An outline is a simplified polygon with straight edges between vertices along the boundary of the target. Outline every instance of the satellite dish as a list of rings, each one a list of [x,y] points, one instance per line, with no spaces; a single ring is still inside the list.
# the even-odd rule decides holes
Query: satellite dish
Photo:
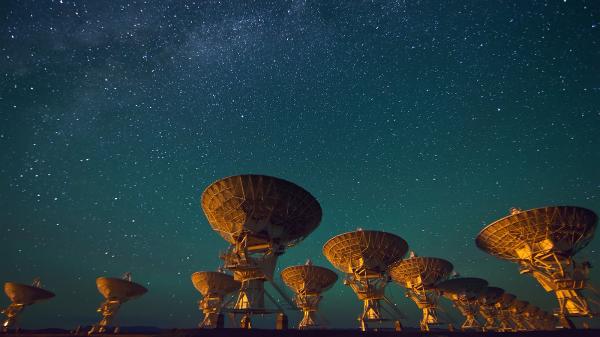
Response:
[[[321,207],[315,198],[308,192],[299,186],[283,179],[261,175],[239,175],[221,179],[208,186],[202,195],[201,206],[212,228],[216,231],[229,243],[235,245],[244,237],[250,241],[246,244],[251,248],[258,246],[267,245],[281,249],[294,245],[301,241],[320,224],[322,213]]]
[[[484,251],[499,258],[509,260],[519,264],[521,273],[530,273],[543,287],[547,291],[555,293],[559,303],[558,314],[563,327],[573,327],[568,317],[579,317],[592,315],[582,291],[586,284],[589,272],[589,263],[576,263],[572,257],[591,242],[598,222],[598,217],[592,210],[573,206],[553,206],[522,211],[517,209],[507,216],[492,223],[483,229],[476,238],[476,245]]]
[[[118,301],[122,303],[141,296],[147,292],[146,288],[134,282],[125,280],[126,279],[103,277],[99,277],[96,281],[98,290],[105,299]]]
[[[55,294],[42,288],[38,278],[33,285],[28,285],[12,282],[6,282],[4,285],[4,291],[8,298],[10,299],[11,303],[7,308],[2,310],[2,312],[6,317],[2,325],[2,331],[7,332],[10,327],[18,325],[18,319],[20,314],[26,306],[31,305],[35,303],[53,298]]]
[[[101,334],[107,332],[107,328],[114,318],[121,304],[141,296],[147,292],[146,288],[139,284],[131,281],[131,273],[126,273],[123,278],[100,277],[96,279],[96,283],[98,290],[105,299],[101,304],[97,311],[101,313],[103,317],[101,321],[96,325],[92,326],[88,333],[89,335],[98,333]]]
[[[319,225],[322,217],[322,210],[316,199],[308,192],[299,186],[283,179],[261,175],[239,175],[221,179],[208,186],[201,196],[201,206],[212,229],[219,233],[230,245],[229,251],[221,256],[224,262],[224,267],[234,273],[234,279],[241,282],[240,291],[232,312],[243,314],[240,324],[243,328],[251,328],[251,315],[279,312],[282,321],[287,319],[281,310],[273,311],[266,309],[264,302],[264,281],[272,281],[278,256],[284,253],[285,249],[299,243]],[[280,290],[273,282],[275,289]],[[282,297],[286,298],[281,291]]]
[[[479,311],[481,315],[485,320],[485,324],[482,329],[485,331],[494,331],[502,328],[501,323],[502,325],[501,313],[497,305],[502,300],[502,296],[504,293],[504,289],[496,287],[488,287],[479,295]]]
[[[49,299],[55,297],[55,294],[49,291],[39,287],[11,282],[6,282],[4,285],[4,289],[5,293],[11,301],[13,303],[21,305],[31,305],[37,302]]]
[[[318,328],[322,326],[317,319],[316,313],[318,309],[318,305],[322,297],[321,294],[333,286],[333,284],[337,281],[338,277],[334,272],[329,269],[307,263],[303,265],[292,266],[284,269],[281,273],[281,278],[286,285],[293,290],[296,295],[295,300],[298,307],[302,309],[303,313],[303,318],[299,324],[299,329],[305,329]]]
[[[481,330],[481,324],[477,321],[476,316],[479,311],[479,304],[478,300],[480,296],[485,290],[488,284],[486,280],[478,278],[455,278],[444,281],[435,286],[442,295],[452,301],[454,305],[461,313],[465,318],[465,320],[461,327],[464,330]]]
[[[367,230],[357,230],[357,231],[340,234],[327,241],[323,248],[324,255],[336,269],[346,273],[345,284],[351,287],[359,299],[363,301],[363,313],[359,319],[362,331],[367,330],[369,322],[381,322],[385,320],[380,309],[380,301],[385,300],[398,318],[401,314],[397,308],[385,296],[385,287],[389,281],[388,268],[394,262],[404,257],[408,250],[408,246],[405,240],[398,236],[387,232]],[[397,327],[401,328],[400,321],[396,320]]]
[[[422,310],[422,317],[420,324],[421,331],[430,331],[430,325],[435,325],[440,324],[437,313],[438,296],[436,292],[432,291],[436,284],[446,279],[450,276],[454,266],[448,261],[443,259],[431,257],[422,257],[412,253],[408,259],[395,261],[389,268],[389,272],[392,279],[397,283],[407,289],[406,295],[415,302],[418,308]]]
[[[203,299],[198,302],[200,310],[205,314],[204,319],[198,326],[202,328],[220,328],[224,327],[223,315],[221,313],[224,297],[240,289],[240,283],[234,280],[232,276],[223,272],[201,271],[192,274],[191,279],[194,286],[202,295]]]
[[[487,305],[495,306],[498,302],[502,300],[502,296],[504,295],[504,289],[497,287],[487,287],[480,295],[479,299],[482,304]]]

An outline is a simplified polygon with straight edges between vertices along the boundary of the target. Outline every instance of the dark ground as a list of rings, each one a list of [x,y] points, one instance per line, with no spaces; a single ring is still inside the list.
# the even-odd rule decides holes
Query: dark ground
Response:
[[[440,331],[425,333],[414,331],[405,331],[401,332],[389,331],[378,331],[362,332],[358,330],[338,330],[334,329],[328,330],[269,330],[255,329],[251,330],[235,329],[217,329],[213,330],[205,329],[201,330],[197,329],[182,330],[178,329],[171,330],[163,330],[159,332],[146,334],[138,333],[120,333],[129,337],[145,337],[158,336],[165,337],[169,336],[178,337],[215,337],[236,336],[259,337],[273,336],[276,337],[320,337],[363,337],[367,336],[388,337],[401,335],[404,336],[440,336],[453,336],[457,337],[464,336],[508,336],[512,337],[517,336],[528,336],[537,337],[548,336],[552,337],[571,336],[600,336],[600,330],[596,329],[584,330],[568,330],[500,333],[488,332],[484,333],[478,332],[456,332]],[[18,334],[9,333],[5,336],[12,336],[27,337],[31,336],[38,337],[70,337],[74,336],[66,331],[60,330],[39,330],[37,331],[24,331]],[[78,336],[85,336],[83,333]]]

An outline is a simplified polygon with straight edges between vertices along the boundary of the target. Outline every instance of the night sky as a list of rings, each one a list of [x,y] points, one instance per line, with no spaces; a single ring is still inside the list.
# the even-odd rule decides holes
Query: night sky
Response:
[[[318,199],[325,213],[321,224],[307,239],[280,258],[277,270],[312,259],[315,264],[332,268],[320,251],[325,241],[336,234],[361,228],[389,231],[403,237],[418,255],[448,258],[462,276],[478,276],[548,310],[557,305],[553,294],[546,294],[531,277],[518,275],[516,265],[492,257],[477,249],[473,241],[481,227],[508,214],[509,207],[529,208],[564,204],[600,210],[600,1],[340,1],[338,6],[332,1],[33,1],[1,1],[0,13],[0,280],[28,283],[37,275],[56,298],[25,310],[23,327],[71,327],[98,321],[96,309],[101,300],[94,278],[132,272],[133,279],[149,288],[148,295],[124,305],[119,314],[121,324],[193,328],[201,319],[190,277],[192,271],[217,269],[226,243],[210,227],[199,206],[201,192],[216,179],[248,172],[271,175],[298,183]],[[354,327],[362,305],[341,281],[325,295],[321,311],[333,327]],[[388,293],[407,315],[404,324],[416,326],[421,313],[397,285],[389,284]],[[577,256],[600,265],[598,238]],[[600,282],[600,270],[592,269],[591,281]],[[443,301],[453,318],[459,314]],[[291,324],[297,324],[298,314],[290,314]],[[9,305],[3,294],[0,306]]]

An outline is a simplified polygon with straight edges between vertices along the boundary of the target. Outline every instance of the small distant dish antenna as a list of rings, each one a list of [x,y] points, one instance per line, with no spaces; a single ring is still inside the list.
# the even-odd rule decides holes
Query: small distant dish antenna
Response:
[[[447,279],[453,270],[453,265],[448,261],[440,258],[428,257],[418,257],[411,251],[408,259],[398,261],[392,264],[389,268],[389,272],[392,280],[406,288],[406,296],[415,302],[418,308],[422,310],[422,318],[420,324],[421,331],[430,331],[430,325],[437,325],[441,324],[437,314],[439,294],[435,291],[435,285]]]
[[[504,289],[496,287],[487,287],[483,293],[479,297],[479,312],[485,321],[485,323],[483,327],[483,331],[498,331],[501,327],[502,319],[498,306],[502,299],[504,293]]]
[[[224,318],[221,311],[225,303],[224,298],[228,295],[239,290],[240,286],[239,282],[234,280],[232,276],[221,271],[215,272],[211,271],[194,272],[191,277],[192,282],[195,288],[202,294],[203,298],[198,302],[199,308],[204,314],[204,319],[199,325],[200,328],[224,328]]]
[[[479,297],[483,294],[489,284],[486,280],[479,278],[453,278],[438,284],[436,288],[443,296],[452,301],[455,306],[466,319],[460,328],[464,330],[482,330],[481,325],[477,320],[476,317],[479,311]]]
[[[312,265],[311,261],[307,260],[306,264],[288,267],[281,272],[281,278],[286,285],[294,291],[296,304],[303,312],[303,317],[298,326],[299,329],[307,329],[322,328],[324,325],[318,318],[316,313],[320,302],[322,298],[321,294],[325,291],[332,287],[339,277],[331,270],[323,267]]]
[[[115,318],[117,312],[122,304],[128,301],[139,297],[143,295],[147,292],[146,288],[139,284],[131,281],[131,273],[126,273],[120,278],[100,277],[96,279],[96,283],[98,290],[105,299],[97,310],[102,316],[101,321],[96,325],[92,326],[87,335],[106,333],[108,327]],[[118,327],[116,327],[114,331],[118,331]]]
[[[2,324],[2,331],[7,332],[13,326],[18,329],[18,318],[25,307],[41,301],[53,298],[55,294],[47,290],[41,288],[41,282],[39,278],[35,278],[32,285],[28,285],[11,282],[6,282],[4,285],[4,291],[11,302],[9,306],[1,311],[6,317]]]
[[[381,305],[383,301],[387,304],[390,310],[386,310],[395,322],[395,329],[401,330],[400,319],[403,315],[400,311],[385,295],[385,288],[390,279],[388,272],[389,266],[394,262],[402,259],[409,249],[405,240],[398,236],[387,232],[367,230],[356,230],[358,231],[344,233],[336,236],[327,241],[323,248],[323,253],[333,266],[347,275],[343,283],[352,288],[359,300],[363,301],[363,313],[359,319],[360,327],[363,331],[367,330],[370,323],[382,323],[391,319],[384,317]]]

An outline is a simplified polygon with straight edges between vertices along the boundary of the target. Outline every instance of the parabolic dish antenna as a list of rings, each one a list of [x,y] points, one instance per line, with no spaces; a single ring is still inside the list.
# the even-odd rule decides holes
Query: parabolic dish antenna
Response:
[[[529,305],[529,302],[520,300],[519,299],[515,299],[510,305],[510,308],[516,313],[522,313],[525,308]]]
[[[380,322],[385,320],[380,311],[380,299],[387,302],[398,318],[401,314],[397,308],[385,296],[385,287],[389,280],[388,269],[390,264],[402,258],[408,250],[408,246],[405,240],[398,236],[387,232],[367,230],[357,230],[357,231],[340,234],[327,241],[323,248],[323,253],[333,266],[346,274],[345,284],[351,287],[359,299],[363,301],[363,313],[359,319],[362,330],[366,330],[368,321]],[[396,320],[397,329],[400,329],[400,321]]]
[[[284,283],[296,293],[302,292],[309,293],[321,293],[331,288],[338,278],[337,274],[328,268],[317,266],[311,264],[309,265],[298,265],[285,268],[281,273],[281,276]]]
[[[512,294],[508,293],[504,293],[501,297],[500,302],[502,305],[508,307],[515,299],[516,301],[516,296]]]
[[[392,279],[397,283],[406,288],[406,296],[412,299],[422,311],[422,318],[420,322],[421,331],[430,331],[429,325],[440,324],[437,313],[438,294],[433,290],[436,284],[444,280],[449,276],[453,269],[453,265],[448,261],[443,259],[431,257],[412,256],[412,257],[394,262],[389,268],[389,272]]]
[[[303,318],[299,324],[299,329],[304,329],[317,328],[322,327],[316,315],[319,303],[322,297],[321,293],[331,288],[338,278],[337,274],[329,269],[311,264],[286,267],[281,273],[281,278],[286,285],[294,291],[296,305],[303,310]]]
[[[191,277],[192,282],[195,288],[202,294],[203,298],[198,302],[200,310],[205,314],[204,319],[198,326],[202,328],[220,328],[224,327],[224,319],[221,310],[224,303],[224,297],[229,294],[239,290],[240,286],[240,282],[234,280],[233,276],[222,272],[206,271],[194,272]]]
[[[356,230],[358,231],[344,233],[336,236],[327,241],[323,248],[323,253],[333,266],[339,270],[346,273],[353,273],[362,270],[375,273],[385,273],[390,265],[404,256],[408,250],[408,245],[405,240],[398,236],[387,232],[368,230]]]
[[[49,291],[39,287],[11,282],[6,282],[4,286],[4,290],[6,294],[12,303],[23,305],[30,305],[40,301],[49,299],[55,297],[55,294]]]
[[[453,296],[465,297],[471,299],[476,299],[484,292],[487,287],[488,283],[486,280],[479,278],[472,278],[466,277],[464,278],[456,278],[447,280],[438,284],[436,288],[442,292],[445,296],[447,295],[451,300]]]
[[[131,273],[125,273],[122,278],[100,277],[96,279],[96,283],[98,290],[105,299],[97,310],[103,317],[101,321],[96,325],[92,326],[88,333],[89,335],[99,333],[101,334],[106,332],[109,325],[113,320],[121,304],[141,296],[147,292],[146,288],[139,284],[131,281]],[[114,329],[118,332],[118,327]]]
[[[589,244],[593,237],[598,221],[597,215],[591,210],[573,206],[552,206],[523,211],[518,209],[512,209],[510,215],[494,222],[483,229],[476,238],[476,244],[479,248],[492,255],[518,263],[520,267],[520,273],[530,273],[542,286],[546,291],[555,293],[558,300],[559,306],[557,314],[563,327],[574,327],[572,322],[567,318],[574,316],[592,316],[591,312],[582,291],[586,284],[589,271],[589,263],[576,263],[572,256]]]
[[[493,331],[498,329],[502,329],[502,324],[501,313],[497,305],[502,299],[502,295],[504,294],[504,289],[496,287],[488,287],[479,295],[479,311],[481,315],[485,320],[485,324],[483,327],[483,331]]]
[[[512,294],[504,292],[499,298],[495,305],[498,315],[499,325],[497,330],[501,332],[508,332],[515,331],[514,323],[510,309],[512,302],[516,300],[516,296]]]
[[[509,311],[511,315],[511,318],[514,323],[517,331],[525,331],[530,330],[527,324],[523,315],[524,310],[529,304],[529,302],[520,300],[516,298],[509,306]]]
[[[415,256],[415,257],[397,261],[389,267],[390,275],[394,281],[404,286],[415,284],[419,284],[428,287],[432,287],[439,282],[444,280],[449,276],[453,269],[453,265],[448,261],[440,258]]]
[[[308,192],[299,186],[283,179],[261,175],[239,175],[221,179],[208,186],[201,196],[201,206],[212,229],[218,232],[230,245],[228,252],[221,255],[226,269],[233,271],[235,280],[241,281],[239,294],[234,307],[230,312],[243,314],[239,325],[244,328],[251,328],[251,315],[270,313],[274,312],[265,308],[264,300],[265,295],[264,281],[272,281],[278,256],[284,253],[285,249],[301,241],[319,226],[322,216],[322,210],[316,199]],[[278,308],[279,318],[282,322],[288,321],[278,303],[273,301]],[[280,292],[281,296],[287,301],[286,295]],[[275,283],[271,284],[279,291]]]
[[[216,231],[228,242],[232,244],[238,243],[241,238],[246,235],[247,245],[251,246],[277,243],[282,246],[291,246],[302,240],[320,224],[322,213],[321,207],[315,198],[308,192],[299,186],[283,179],[261,175],[239,175],[221,179],[208,186],[202,195],[201,205],[211,227]]]
[[[200,271],[192,274],[191,279],[194,286],[203,296],[212,295],[221,295],[223,296],[229,294],[238,290],[240,286],[239,282],[234,280],[233,276],[221,272],[209,271]]]
[[[502,296],[503,296],[505,292],[504,289],[497,287],[488,287],[481,293],[480,298],[480,300],[485,304],[490,305],[494,305],[498,302],[502,300]]]
[[[40,301],[46,300],[54,297],[55,294],[45,289],[41,288],[41,283],[37,277],[32,284],[34,285],[28,285],[12,282],[6,282],[4,285],[4,291],[8,298],[10,299],[11,303],[7,308],[1,311],[6,317],[2,324],[2,331],[6,333],[11,326],[18,326],[18,319],[20,314],[26,306],[31,305]]]
[[[141,296],[147,292],[147,289],[141,285],[121,278],[99,277],[96,281],[97,288],[104,298],[108,300],[114,300],[123,303],[127,301]]]
[[[480,323],[476,320],[476,316],[479,311],[479,296],[484,292],[487,287],[488,283],[486,280],[478,278],[453,278],[438,284],[436,288],[441,292],[443,296],[451,300],[455,306],[461,313],[465,317],[465,321],[461,327],[464,330],[470,329],[477,330],[481,329]]]

